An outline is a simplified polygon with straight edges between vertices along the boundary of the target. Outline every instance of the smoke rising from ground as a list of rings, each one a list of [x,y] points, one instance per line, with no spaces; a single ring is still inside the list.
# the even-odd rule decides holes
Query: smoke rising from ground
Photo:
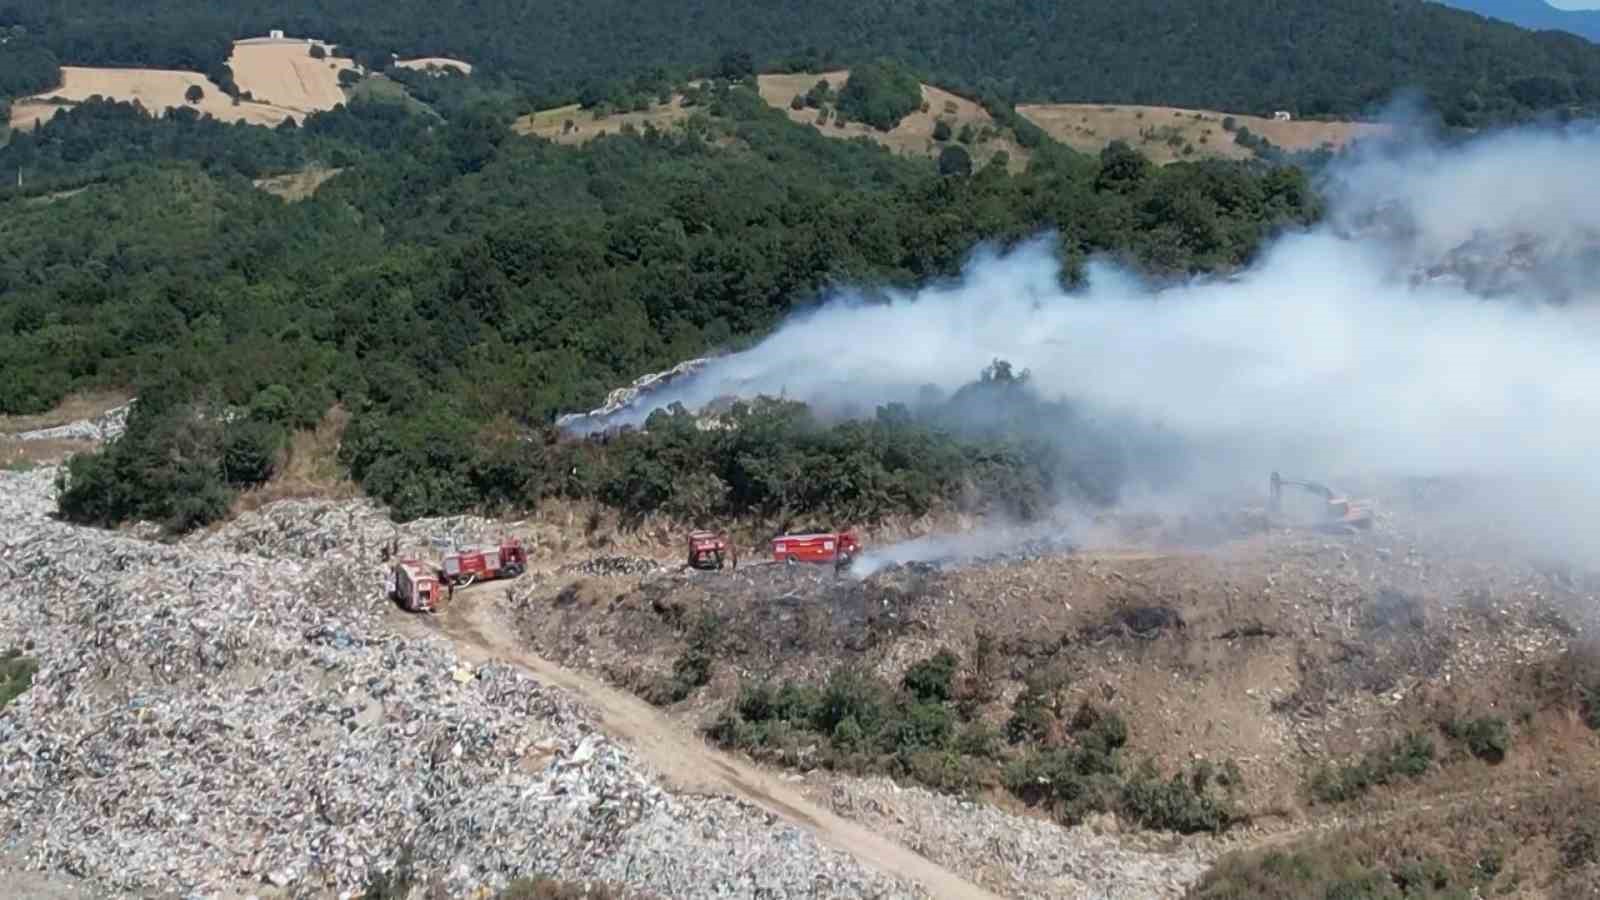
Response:
[[[1600,182],[1591,175],[1600,141],[1592,132],[1508,132],[1449,149],[1432,146],[1359,157],[1334,174],[1333,211],[1326,226],[1277,240],[1240,276],[1154,290],[1110,264],[1091,264],[1086,289],[1064,292],[1049,235],[1004,253],[980,249],[959,282],[896,296],[888,304],[868,304],[849,293],[794,319],[749,351],[712,361],[698,376],[665,389],[616,422],[641,422],[650,410],[678,401],[693,409],[721,395],[779,394],[835,410],[914,401],[927,384],[953,391],[998,357],[1031,371],[1037,390],[1173,429],[1192,450],[1191,477],[1214,486],[1230,480],[1263,491],[1268,470],[1320,480],[1341,476],[1506,478],[1525,486],[1494,508],[1510,534],[1563,544],[1600,562],[1600,539],[1580,537],[1600,499],[1600,304],[1593,304],[1593,247],[1600,245]],[[1526,272],[1509,296],[1487,300],[1449,270]],[[1560,307],[1544,302],[1551,291],[1569,302]]]

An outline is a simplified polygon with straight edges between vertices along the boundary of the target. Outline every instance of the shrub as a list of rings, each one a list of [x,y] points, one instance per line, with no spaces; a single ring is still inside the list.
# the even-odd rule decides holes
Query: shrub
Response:
[[[1448,736],[1466,744],[1468,750],[1475,757],[1491,763],[1502,762],[1510,745],[1509,729],[1505,720],[1498,717],[1481,717],[1470,721],[1457,720],[1446,723],[1444,729]]]
[[[920,700],[943,702],[951,699],[953,679],[960,659],[952,652],[946,649],[942,649],[933,656],[909,667],[902,680],[902,686]]]
[[[1144,827],[1182,833],[1219,832],[1226,830],[1239,816],[1229,804],[1212,796],[1209,790],[1211,771],[1208,766],[1196,768],[1188,775],[1180,772],[1163,781],[1147,768],[1123,785],[1120,798],[1121,811]]]
[[[1434,744],[1425,735],[1411,734],[1388,745],[1368,752],[1361,760],[1341,768],[1323,767],[1314,774],[1309,785],[1309,793],[1317,801],[1330,804],[1353,800],[1365,794],[1374,786],[1391,784],[1403,777],[1413,779],[1421,777],[1431,768],[1435,754]]]
[[[940,142],[948,141],[952,135],[952,129],[949,123],[945,119],[940,119],[936,121],[932,134],[933,140]]]
[[[689,645],[675,661],[671,675],[646,685],[641,692],[652,704],[665,706],[682,701],[710,681],[714,657],[720,643],[721,618],[709,613],[703,613],[692,630],[689,639]]]
[[[864,122],[881,131],[891,130],[907,115],[920,109],[922,103],[920,83],[915,76],[888,59],[854,66],[837,102],[839,114],[852,120]]]
[[[7,705],[31,687],[33,677],[38,668],[36,660],[23,656],[20,650],[13,648],[0,654],[0,710],[4,709]]]

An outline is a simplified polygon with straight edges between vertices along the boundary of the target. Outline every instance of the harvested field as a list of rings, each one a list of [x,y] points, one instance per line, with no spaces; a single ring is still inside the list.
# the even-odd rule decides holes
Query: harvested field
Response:
[[[691,111],[682,106],[682,96],[675,96],[669,105],[653,105],[649,111],[617,113],[597,118],[593,112],[581,109],[577,104],[536,112],[519,118],[513,125],[513,130],[519,133],[543,138],[564,144],[582,144],[603,134],[620,132],[626,124],[642,130],[647,124],[665,130],[688,118]]]
[[[943,145],[932,138],[938,120],[942,119],[950,125],[953,135],[959,135],[965,125],[979,133],[994,126],[993,118],[977,103],[931,85],[921,85],[926,111],[912,112],[888,133],[860,123],[848,123],[841,127],[831,120],[819,125],[819,110],[808,108],[794,110],[789,107],[795,97],[806,93],[821,80],[826,80],[835,93],[843,88],[849,76],[849,69],[817,73],[795,73],[758,76],[760,94],[770,105],[782,110],[796,123],[813,125],[825,135],[844,139],[863,137],[885,145],[898,154],[936,157]],[[1000,150],[1009,153],[1009,170],[1022,171],[1026,166],[1028,153],[1007,136],[968,144],[975,165],[980,166]],[[957,143],[954,137],[946,143]]]
[[[1240,128],[1245,128],[1287,151],[1315,150],[1325,145],[1338,149],[1357,139],[1387,133],[1387,126],[1360,122],[1284,121],[1215,111],[1156,106],[1092,104],[1041,104],[1017,106],[1017,111],[1059,141],[1081,151],[1096,153],[1114,140],[1122,140],[1140,150],[1156,162],[1164,164],[1188,157],[1250,158],[1252,151],[1236,143],[1233,134],[1221,127],[1224,119],[1232,117]]]
[[[338,80],[340,70],[355,67],[351,60],[332,57],[330,45],[305,39],[254,38],[235,42],[229,63],[239,88],[259,100],[301,113],[326,110],[345,102],[346,96]],[[311,58],[310,52],[313,45],[321,45],[329,54],[322,60]]]
[[[175,70],[99,68],[63,66],[63,85],[53,91],[19,100],[13,104],[10,122],[13,129],[30,129],[39,122],[47,120],[58,110],[96,96],[127,102],[136,102],[154,114],[160,115],[170,108],[187,106],[223,121],[275,126],[298,111],[264,102],[235,102],[215,84],[199,73]],[[184,99],[186,92],[197,85],[204,93],[199,103],[191,104]]]
[[[422,71],[435,70],[443,70],[452,67],[467,75],[471,75],[474,67],[469,63],[454,59],[442,57],[426,57],[406,60],[398,60],[394,63],[398,67]]]

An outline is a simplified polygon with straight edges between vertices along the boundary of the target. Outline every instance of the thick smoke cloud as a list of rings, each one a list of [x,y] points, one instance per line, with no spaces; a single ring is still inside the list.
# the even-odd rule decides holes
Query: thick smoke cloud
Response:
[[[1260,491],[1270,468],[1318,479],[1327,473],[1381,477],[1471,476],[1520,483],[1495,509],[1508,530],[1600,557],[1600,540],[1574,537],[1600,503],[1600,310],[1593,250],[1600,242],[1600,181],[1592,173],[1600,142],[1593,132],[1508,132],[1455,147],[1417,146],[1359,157],[1333,174],[1332,213],[1326,226],[1275,241],[1251,268],[1235,277],[1151,290],[1132,274],[1096,262],[1082,291],[1063,292],[1049,235],[1006,253],[978,250],[960,281],[870,304],[848,294],[793,320],[749,351],[712,361],[698,376],[663,390],[612,422],[641,422],[650,410],[677,401],[694,408],[723,395],[778,394],[832,408],[915,400],[926,385],[956,389],[998,356],[1031,371],[1038,390],[1171,428],[1193,449],[1193,476],[1216,485],[1231,479]]]

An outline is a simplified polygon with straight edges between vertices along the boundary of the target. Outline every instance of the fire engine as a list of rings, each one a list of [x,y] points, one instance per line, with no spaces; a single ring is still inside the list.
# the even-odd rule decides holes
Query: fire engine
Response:
[[[390,598],[400,602],[407,611],[420,612],[433,612],[437,610],[443,591],[443,587],[432,568],[412,559],[397,561],[390,569],[387,586]]]
[[[723,569],[726,556],[730,557],[736,570],[738,562],[737,550],[732,546],[725,533],[717,533],[705,530],[697,530],[690,533],[688,539],[688,564],[691,568],[702,569]]]
[[[440,569],[446,581],[456,587],[468,586],[479,580],[491,580],[504,577],[515,577],[526,571],[526,552],[517,539],[503,540],[498,546],[485,546],[461,548],[444,557]]]
[[[772,540],[773,561],[793,564],[800,562],[832,562],[847,564],[862,548],[853,531],[833,532],[780,535]]]

